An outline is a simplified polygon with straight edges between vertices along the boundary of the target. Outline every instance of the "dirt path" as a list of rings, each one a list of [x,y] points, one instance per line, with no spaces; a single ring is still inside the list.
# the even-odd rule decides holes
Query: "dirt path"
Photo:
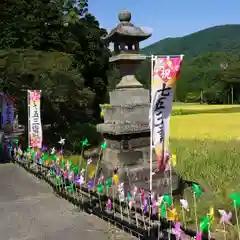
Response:
[[[0,164],[0,231],[2,240],[65,240],[82,239],[86,240],[95,239],[101,240],[112,239],[133,239],[131,236],[119,230],[109,226],[106,222],[95,217],[78,211],[78,209],[65,200],[55,196],[50,187],[42,181],[29,174],[23,169],[16,165],[9,163],[5,164]]]

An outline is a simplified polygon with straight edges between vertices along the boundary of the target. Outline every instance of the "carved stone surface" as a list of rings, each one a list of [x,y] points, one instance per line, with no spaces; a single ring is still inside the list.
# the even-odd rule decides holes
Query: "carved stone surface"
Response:
[[[117,149],[132,150],[136,148],[143,147],[148,147],[149,145],[149,136],[147,137],[141,137],[141,136],[138,138],[134,138],[127,140],[128,139],[116,140],[106,139],[108,148],[113,149]]]
[[[129,105],[130,103],[133,104],[139,104],[139,105],[143,104],[143,105],[147,103],[148,105],[150,101],[149,98],[149,90],[148,90],[141,88],[140,89],[134,88],[130,88],[128,89],[117,89],[114,91],[110,92],[110,101],[112,105]]]
[[[104,121],[110,123],[115,123],[118,121],[125,121],[133,123],[136,122],[144,122],[148,123],[149,108],[149,104],[141,104],[137,105],[124,105],[121,107],[117,106],[113,106],[108,108],[104,111]]]

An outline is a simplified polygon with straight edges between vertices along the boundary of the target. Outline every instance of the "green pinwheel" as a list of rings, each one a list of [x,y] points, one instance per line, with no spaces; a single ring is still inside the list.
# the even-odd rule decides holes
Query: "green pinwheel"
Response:
[[[169,207],[172,205],[172,197],[167,194],[164,194],[163,197],[163,199],[166,205]]]
[[[229,198],[233,200],[233,206],[236,207],[240,207],[240,192],[236,193],[231,193],[229,196]]]
[[[207,231],[209,230],[210,224],[211,221],[209,217],[204,216],[203,215],[202,220],[200,223],[200,229],[199,227],[200,231],[200,232]]]
[[[73,193],[74,189],[74,184],[72,182],[69,187],[69,192],[72,193]]]
[[[57,160],[57,156],[55,155],[56,154],[52,155],[52,160],[55,161]]]
[[[85,140],[79,142],[81,143],[82,147],[88,146],[88,139],[86,137]]]
[[[79,170],[77,166],[76,165],[73,169],[74,174],[78,174]]]
[[[99,194],[104,192],[104,188],[103,184],[98,184],[97,186],[97,190]]]
[[[61,168],[64,169],[65,167],[65,163],[64,159],[62,159],[61,164]]]
[[[166,204],[161,204],[160,209],[161,216],[165,218],[167,217],[167,209]]]
[[[105,183],[107,188],[110,188],[112,185],[112,178],[111,177],[105,180],[107,181]]]
[[[55,179],[56,184],[58,187],[61,183],[61,178],[58,174]]]
[[[203,191],[202,190],[198,184],[193,184],[192,187],[194,194],[198,197],[200,197]]]
[[[104,143],[101,144],[101,149],[106,149],[107,147],[107,142],[105,140]]]
[[[50,169],[50,175],[53,176],[55,174],[54,169]]]

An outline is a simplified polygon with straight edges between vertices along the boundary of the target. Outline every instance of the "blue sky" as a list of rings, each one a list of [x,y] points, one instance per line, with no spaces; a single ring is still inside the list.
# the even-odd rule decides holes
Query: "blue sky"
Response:
[[[240,23],[240,17],[239,13],[240,5],[240,0],[174,0],[170,1],[154,0],[89,0],[89,10],[97,19],[100,23],[101,26],[107,29],[113,29],[118,23],[117,14],[124,8],[125,8],[132,13],[132,23],[140,27],[146,27],[152,29],[152,37],[142,43],[142,47],[168,37],[180,37],[202,29],[217,25],[230,24],[236,24]]]

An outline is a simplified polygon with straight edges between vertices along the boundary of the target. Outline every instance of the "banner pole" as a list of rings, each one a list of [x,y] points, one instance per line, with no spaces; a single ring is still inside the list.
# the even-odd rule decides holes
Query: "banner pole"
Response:
[[[155,56],[151,55],[151,80],[150,99],[151,97],[150,102],[150,181],[149,179],[150,185],[150,191],[152,191],[152,184],[153,168],[153,101],[152,91],[153,77],[153,65],[154,57]]]
[[[30,106],[29,95],[29,90],[27,90],[27,106],[28,120],[28,130],[27,128],[28,136],[28,148],[30,148],[30,131],[29,133],[30,129],[30,115],[29,117],[30,113],[30,108],[29,110]]]

